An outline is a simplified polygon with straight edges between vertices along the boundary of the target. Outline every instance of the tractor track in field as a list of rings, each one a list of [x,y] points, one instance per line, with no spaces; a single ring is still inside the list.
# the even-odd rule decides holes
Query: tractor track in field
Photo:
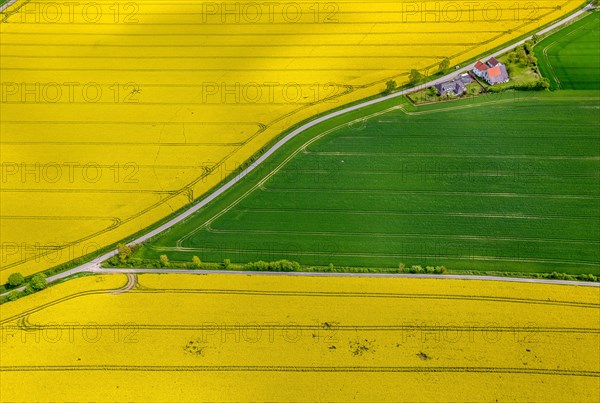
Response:
[[[403,96],[415,90],[415,88],[409,88],[392,94],[369,100],[335,111],[326,114],[310,121],[293,130],[278,141],[255,161],[231,179],[218,187],[215,191],[182,213],[152,230],[128,243],[131,246],[140,244],[180,223],[236,185],[241,180],[253,171],[283,146],[298,135],[313,127],[337,117],[377,104]],[[108,270],[99,268],[102,262],[116,255],[118,251],[114,249],[97,257],[86,263],[69,270],[47,278],[47,282],[51,283],[76,274],[89,272],[94,273],[127,272],[123,270]],[[568,284],[600,287],[600,283],[530,279],[510,279],[501,277],[485,276],[455,276],[464,279],[493,280],[536,282],[555,284]],[[540,36],[552,31],[574,20],[593,9],[592,5],[586,5],[585,7],[537,32],[534,34]],[[462,73],[470,71],[475,63],[470,63],[450,73],[420,85],[429,86],[444,82]],[[484,56],[491,57],[496,57],[522,44],[532,38],[533,34],[515,42],[512,42],[501,49]],[[157,269],[142,269],[131,273],[157,272]],[[316,273],[283,273],[287,275],[316,275]],[[433,278],[435,275],[411,275],[417,278]],[[328,275],[356,275],[353,273],[322,273]],[[293,155],[304,150],[309,143],[292,154]],[[3,10],[14,2],[8,2],[3,6]],[[264,272],[256,272],[256,274],[267,275],[272,273]],[[361,117],[355,121],[363,121],[366,117]],[[199,272],[192,270],[183,270],[183,272]],[[452,278],[446,274],[440,278]],[[176,270],[165,270],[167,274]],[[315,137],[321,137],[330,131]],[[23,286],[15,290],[24,290]],[[1,296],[6,295],[10,292],[4,292]],[[374,114],[385,113],[388,110]],[[240,272],[245,275],[250,272]],[[410,275],[395,275],[405,277]]]
[[[590,377],[600,378],[600,372],[596,371],[551,369],[539,368],[509,368],[487,367],[397,367],[369,366],[338,367],[332,366],[328,367],[322,366],[220,366],[162,366],[108,365],[88,365],[72,366],[49,365],[45,366],[1,366],[0,370],[10,372],[47,371],[61,372],[76,371],[121,371],[148,372],[152,371],[165,372],[171,371],[184,372],[307,372],[330,373],[328,372],[365,373],[471,373],[496,374],[525,374],[544,375]]]
[[[510,219],[545,220],[589,220],[589,216],[570,216],[554,214],[541,215],[512,213],[514,214],[493,213],[473,212],[426,211],[428,210],[418,211],[403,211],[381,210],[358,210],[302,208],[295,209],[277,208],[241,208],[236,211],[247,213],[287,213],[292,212],[314,214],[329,214],[358,215],[389,216],[425,216],[458,217],[481,218]]]
[[[310,236],[322,236],[326,237],[330,236],[341,237],[363,237],[365,236],[379,238],[420,238],[425,235],[421,233],[407,233],[355,232],[347,231],[343,232],[335,231],[304,231],[282,230],[226,229],[217,229],[209,227],[205,230],[210,233],[221,234],[250,234],[273,235]],[[427,238],[440,239],[452,239],[482,241],[505,241],[528,242],[555,243],[590,244],[600,244],[600,241],[593,240],[528,237],[491,236],[487,235],[460,235],[438,234],[427,233]]]
[[[484,196],[488,197],[529,198],[569,199],[578,200],[600,200],[600,196],[592,195],[556,194],[538,193],[526,193],[504,192],[489,192],[467,191],[440,191],[418,190],[404,190],[382,189],[328,189],[328,193],[351,193],[388,194],[392,195],[399,194],[410,195],[417,194],[415,195],[462,196]],[[260,191],[275,193],[321,193],[322,189],[306,188],[287,188],[283,189],[269,188],[263,186]]]

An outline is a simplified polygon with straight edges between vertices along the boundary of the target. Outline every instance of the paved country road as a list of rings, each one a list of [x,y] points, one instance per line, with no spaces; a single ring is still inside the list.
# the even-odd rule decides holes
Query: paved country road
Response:
[[[249,271],[186,269],[162,269],[128,268],[124,269],[114,268],[109,268],[105,269],[99,268],[92,272],[98,273],[119,274],[124,274],[131,275],[148,273],[161,274],[182,274],[205,275],[209,274],[232,275],[253,275],[276,276],[307,277],[358,277],[381,278],[404,278],[427,279],[482,280],[527,283],[557,284],[562,285],[591,286],[600,287],[600,283],[595,283],[579,281],[555,280],[545,279],[523,278],[496,276],[448,274],[420,274],[398,273],[340,273],[318,272],[279,272]],[[132,288],[131,285],[128,290]]]
[[[0,12],[4,11],[6,9],[16,2],[18,0],[10,0],[4,4],[0,6]]]
[[[201,201],[167,222],[130,242],[129,246],[140,244],[172,227],[190,216],[220,196],[253,171],[285,144],[301,133],[321,123],[336,117],[379,103],[402,96],[415,90],[411,88],[385,96],[360,103],[325,115],[311,121],[292,131],[275,144],[254,162],[211,194]],[[116,255],[118,251],[115,249],[72,269],[47,278],[48,283],[56,281],[78,273],[88,272],[103,273],[128,272],[124,269],[100,269],[100,263]],[[600,287],[600,283],[563,281],[535,279],[510,279],[503,277],[457,275],[459,276],[443,275],[439,278],[454,278],[479,280],[510,281],[519,281],[558,284],[568,284]],[[535,33],[540,36],[568,23],[593,9],[592,5],[588,5],[573,14]],[[459,74],[472,70],[474,64],[469,64],[444,76],[420,85],[422,87],[428,87],[448,80]],[[482,58],[496,57],[531,39],[533,34]],[[353,273],[315,273],[285,272],[278,275],[297,275],[356,276],[362,275]],[[164,270],[165,273],[198,273],[202,274],[211,273],[210,271],[187,270]],[[421,278],[434,278],[437,276],[429,275],[392,274],[386,276]],[[146,272],[155,273],[160,271],[154,269],[137,269],[136,273],[142,273]],[[269,272],[239,272],[245,274],[274,275]],[[24,290],[23,286],[16,290]],[[8,292],[0,295],[5,296]]]

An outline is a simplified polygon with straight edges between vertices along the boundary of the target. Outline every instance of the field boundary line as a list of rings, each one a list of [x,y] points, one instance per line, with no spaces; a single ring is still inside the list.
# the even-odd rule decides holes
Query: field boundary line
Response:
[[[0,371],[20,372],[35,371],[137,371],[145,372],[158,371],[227,372],[332,372],[337,373],[341,372],[362,373],[368,372],[377,373],[385,372],[398,373],[421,373],[425,372],[436,373],[466,373],[503,374],[507,373],[518,374],[547,375],[561,376],[600,377],[600,371],[592,371],[569,369],[523,368],[499,367],[431,367],[427,366],[413,367],[362,366],[283,366],[279,365],[251,366],[149,366],[123,365],[105,365],[69,366],[49,365],[47,366],[1,366]]]
[[[515,332],[515,327],[507,326],[503,327],[497,326],[486,327],[482,326],[446,326],[395,325],[359,325],[355,326],[351,325],[340,326],[336,325],[331,325],[327,328],[322,325],[308,325],[294,324],[292,328],[303,331],[316,331],[325,329],[343,332],[353,332],[357,331],[366,332],[390,332],[422,330],[431,331],[493,331],[503,333],[511,333]],[[543,327],[539,328],[531,327],[524,328],[529,334],[566,333],[570,335],[579,334],[595,335],[600,333],[600,329],[582,328],[561,328]],[[200,324],[196,325],[167,325],[143,324],[135,323],[136,329],[148,331],[162,331],[166,330],[179,331],[201,331],[207,329],[207,325]],[[25,326],[18,325],[20,329],[28,331],[53,330],[59,330],[65,327],[59,324],[51,324],[47,325],[26,323]],[[286,324],[278,325],[255,325],[249,324],[244,326],[244,329],[253,330],[263,330],[267,329],[278,330],[284,330],[288,328]],[[94,328],[111,330],[122,328],[122,325],[100,324],[94,324]],[[90,325],[80,324],[69,325],[69,329],[87,329]],[[236,325],[227,325],[218,327],[222,330],[236,330],[240,328]]]

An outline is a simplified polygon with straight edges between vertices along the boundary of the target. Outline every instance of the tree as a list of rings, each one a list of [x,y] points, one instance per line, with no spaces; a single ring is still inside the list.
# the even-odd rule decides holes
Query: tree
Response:
[[[527,64],[527,53],[524,47],[519,47],[516,51],[516,61],[518,61],[523,66]]]
[[[449,58],[444,58],[441,62],[439,66],[439,70],[442,72],[448,70],[450,66],[450,62]]]
[[[397,85],[396,81],[392,80],[388,80],[386,83],[386,89],[384,90],[384,94],[390,94],[396,90],[397,89]]]
[[[46,288],[47,284],[46,277],[43,273],[38,273],[32,277],[29,283],[29,284],[34,291],[38,291],[43,289]]]
[[[170,265],[169,259],[167,255],[160,255],[160,263],[162,267],[169,267]]]
[[[434,87],[429,87],[427,91],[428,99],[429,100],[434,99],[438,96],[438,92],[436,88]]]
[[[409,77],[409,82],[412,84],[414,84],[418,82],[422,77],[421,73],[417,70],[416,69],[412,69],[410,72]]]
[[[119,259],[121,263],[125,263],[133,253],[131,248],[127,245],[119,242],[118,247],[118,251]]]
[[[22,274],[18,272],[15,272],[10,275],[8,279],[8,283],[12,286],[18,286],[24,283],[24,278]]]
[[[196,256],[193,256],[192,261],[194,268],[200,269],[201,267],[202,269],[202,264],[201,260]]]
[[[231,263],[230,259],[224,259],[223,263],[223,267],[224,269],[228,269]]]

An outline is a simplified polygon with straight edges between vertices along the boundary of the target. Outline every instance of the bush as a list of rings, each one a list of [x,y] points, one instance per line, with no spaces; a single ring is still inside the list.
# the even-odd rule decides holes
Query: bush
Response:
[[[565,273],[561,273],[553,272],[548,277],[552,279],[556,279],[563,280],[566,278],[566,274]]]
[[[224,269],[228,269],[231,263],[230,259],[224,259],[222,266]]]
[[[193,268],[199,269],[202,268],[202,263],[200,259],[196,256],[193,256],[192,261]]]
[[[28,283],[25,285],[25,289],[22,292],[23,296],[29,295],[35,293],[36,290],[33,289],[30,283]]]
[[[170,265],[169,259],[167,255],[160,255],[160,263],[161,267],[169,267]]]
[[[277,271],[286,272],[297,271],[301,268],[298,262],[283,260],[278,260],[280,261],[268,262],[260,261],[247,263],[243,268],[244,270],[255,271]]]
[[[38,273],[32,277],[28,285],[29,286],[30,286],[33,291],[38,291],[43,289],[46,288],[47,284],[46,277],[43,273]]]
[[[589,281],[593,282],[597,281],[597,277],[595,275],[591,274],[580,274],[578,277],[579,280],[584,281]]]
[[[258,262],[253,262],[249,263],[244,266],[244,270],[255,271],[267,271],[268,269],[268,265],[266,262],[262,261],[256,261]]]
[[[514,87],[516,89],[526,91],[538,91],[545,90],[549,88],[550,88],[550,81],[546,78],[542,78],[538,80],[537,81],[519,85]]]
[[[17,291],[13,291],[7,295],[7,300],[10,301],[14,301],[18,299],[23,295],[22,293]]]
[[[22,274],[18,272],[14,272],[16,273],[12,273],[8,278],[8,283],[12,286],[18,286],[24,283],[24,278]]]
[[[125,244],[119,242],[118,247],[118,253],[119,259],[122,264],[126,262],[131,256],[133,252],[131,248]]]
[[[435,269],[435,273],[439,274],[443,274],[447,272],[447,268],[444,266],[436,266]]]

